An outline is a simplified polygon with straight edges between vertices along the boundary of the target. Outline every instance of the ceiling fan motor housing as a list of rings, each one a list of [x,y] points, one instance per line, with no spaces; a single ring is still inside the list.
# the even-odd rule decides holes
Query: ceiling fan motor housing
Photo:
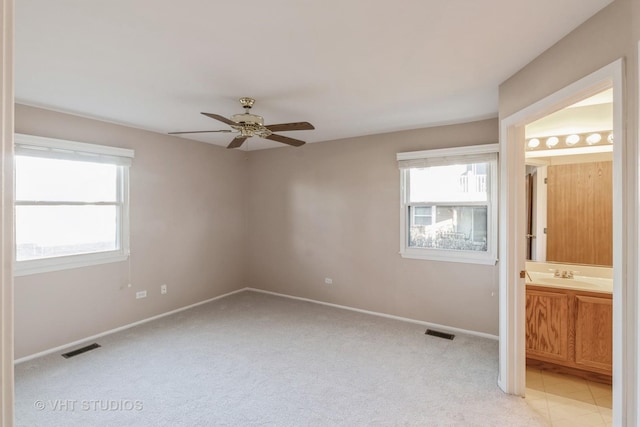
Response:
[[[249,109],[254,105],[255,101],[255,99],[248,97],[243,97],[239,99],[239,101],[243,107],[244,108],[248,110]]]

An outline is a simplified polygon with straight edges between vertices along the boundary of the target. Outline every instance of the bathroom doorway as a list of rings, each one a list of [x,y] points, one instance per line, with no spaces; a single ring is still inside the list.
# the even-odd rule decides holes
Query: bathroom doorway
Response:
[[[526,125],[524,147],[525,166],[526,258],[525,267],[526,300],[525,304],[526,400],[528,405],[553,425],[574,424],[604,426],[612,424],[612,333],[613,251],[613,89],[609,88]]]
[[[526,236],[528,223],[526,213],[525,175],[526,170],[525,163],[526,126],[542,118],[611,88],[613,104],[613,119],[612,134],[619,136],[617,143],[613,144],[612,164],[613,196],[612,216],[613,220],[612,274],[613,278],[613,403],[612,411],[614,420],[620,420],[626,410],[630,377],[621,375],[623,371],[634,368],[622,354],[629,351],[632,338],[623,332],[623,328],[629,329],[634,301],[623,299],[627,286],[626,280],[633,276],[625,274],[630,256],[627,245],[627,234],[632,221],[624,196],[633,192],[633,185],[625,180],[627,168],[622,120],[622,91],[623,60],[619,60],[506,118],[501,120],[500,152],[501,160],[501,198],[500,217],[505,219],[500,226],[500,368],[499,385],[505,392],[524,396],[526,389],[526,339],[525,330],[526,308],[526,263],[527,245]],[[559,275],[572,270],[568,268],[560,270]],[[561,149],[554,146],[545,149]]]

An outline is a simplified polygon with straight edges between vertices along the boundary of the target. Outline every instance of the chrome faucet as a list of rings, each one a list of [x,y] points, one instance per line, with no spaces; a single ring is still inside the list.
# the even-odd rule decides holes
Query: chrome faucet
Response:
[[[556,278],[560,278],[573,279],[575,271],[567,270],[562,270],[556,269],[554,270],[553,270],[555,279]]]

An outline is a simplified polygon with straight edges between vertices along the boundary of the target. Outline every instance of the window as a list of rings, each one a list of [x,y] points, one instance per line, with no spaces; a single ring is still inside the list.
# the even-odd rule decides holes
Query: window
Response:
[[[126,260],[129,252],[128,220],[129,212],[128,199],[129,171],[133,150],[17,134],[15,138],[16,145],[15,168],[15,275],[21,275]]]
[[[497,156],[498,144],[486,145],[403,153],[397,155],[401,172],[401,253],[402,257],[461,262],[491,264],[495,263],[497,251]]]
[[[434,216],[434,210],[435,206],[417,206],[413,207],[411,216],[412,222],[412,226],[429,226],[433,224]]]

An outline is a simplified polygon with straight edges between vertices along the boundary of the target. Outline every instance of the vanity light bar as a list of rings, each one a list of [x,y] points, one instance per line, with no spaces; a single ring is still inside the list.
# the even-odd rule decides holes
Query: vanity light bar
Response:
[[[530,138],[525,141],[525,147],[527,151],[562,149],[577,147],[588,147],[592,146],[613,144],[614,137],[612,131],[606,131],[592,132],[543,137]]]

